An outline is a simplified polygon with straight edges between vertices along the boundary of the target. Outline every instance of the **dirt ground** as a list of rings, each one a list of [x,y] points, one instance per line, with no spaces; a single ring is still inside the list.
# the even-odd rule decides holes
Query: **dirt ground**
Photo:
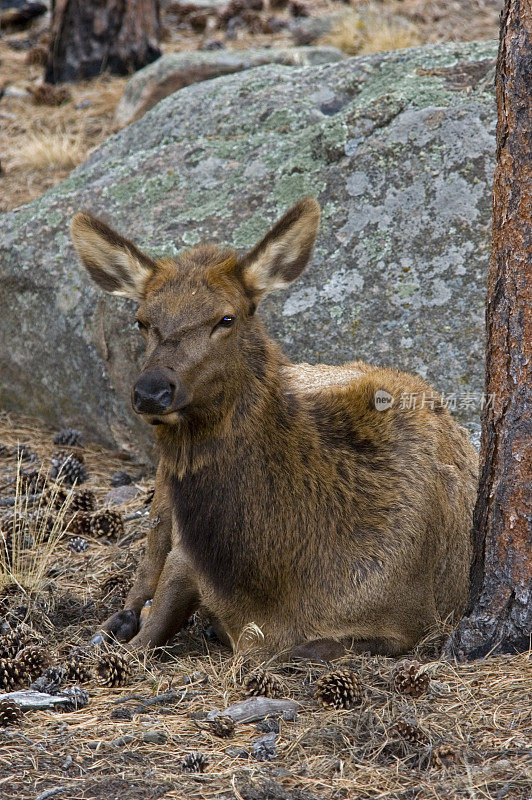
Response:
[[[0,38],[0,86],[6,90],[0,102],[0,212],[28,202],[62,180],[115,130],[113,115],[127,79],[105,75],[92,81],[84,81],[68,87],[70,97],[58,106],[36,105],[30,90],[42,83],[43,65],[32,63],[40,42],[47,42],[50,20],[43,18],[26,31],[15,33],[7,31]],[[358,37],[357,14],[371,7],[375,22],[364,52],[419,43],[496,38],[501,0],[407,0],[382,0],[370,3],[352,0],[353,20],[328,39],[349,53],[353,53],[353,36]],[[225,30],[216,29],[214,19],[210,20],[206,31],[196,32],[187,24],[178,25],[174,18],[163,10],[172,4],[163,5],[162,22],[164,33],[163,52],[203,49],[215,41],[228,48],[239,49],[258,46],[281,46],[294,44],[291,33],[286,29],[271,33],[256,33],[248,27],[236,29],[234,38],[229,39]],[[320,16],[346,10],[349,6],[335,0],[300,0],[299,4],[310,16]],[[293,17],[288,10],[270,10],[270,0],[266,0],[264,20],[272,16],[287,20]],[[394,27],[397,20],[408,26],[405,30]],[[391,32],[385,27],[392,20]]]
[[[530,799],[532,726],[530,699],[532,679],[530,654],[493,658],[460,666],[438,656],[444,630],[434,633],[414,654],[429,678],[427,690],[416,699],[393,688],[394,659],[349,654],[334,666],[278,663],[262,665],[280,681],[280,695],[297,703],[295,719],[273,718],[257,724],[238,724],[232,738],[219,738],[205,719],[206,713],[244,699],[250,659],[233,655],[215,640],[206,620],[198,616],[165,650],[130,662],[131,673],[122,687],[103,687],[94,675],[82,684],[89,694],[88,705],[75,711],[27,711],[19,724],[0,729],[0,798],[80,800],[175,798],[233,800],[389,799],[393,800]],[[0,511],[5,539],[14,496],[19,519],[30,519],[35,505],[57,520],[49,539],[36,533],[22,541],[11,561],[4,546],[0,560],[0,624],[27,625],[60,666],[76,646],[85,646],[101,621],[120,604],[143,548],[153,476],[133,461],[89,443],[78,449],[61,448],[82,456],[89,478],[81,487],[93,490],[99,510],[110,504],[111,476],[119,469],[132,476],[128,497],[112,507],[125,519],[124,531],[118,538],[87,535],[88,549],[81,554],[68,548],[75,533],[67,512],[54,510],[46,493],[23,494],[16,474],[38,468],[46,475],[58,449],[51,430],[35,420],[0,413]],[[314,697],[318,677],[339,667],[351,669],[361,681],[362,698],[348,711],[322,707]],[[186,773],[180,765],[187,754],[199,752],[205,756],[204,772]],[[412,742],[394,728],[401,720],[413,726]],[[273,752],[257,740],[274,732]],[[83,656],[90,665],[98,654],[91,648]],[[18,445],[26,444],[25,460],[17,460]],[[0,682],[6,668],[0,660]]]

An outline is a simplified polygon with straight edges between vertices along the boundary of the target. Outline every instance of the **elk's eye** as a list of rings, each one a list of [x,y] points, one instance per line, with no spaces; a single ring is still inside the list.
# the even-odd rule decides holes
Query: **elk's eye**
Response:
[[[235,322],[235,318],[234,316],[226,315],[219,321],[218,326],[220,327],[227,328],[231,327],[234,323]]]
[[[136,324],[138,329],[142,332],[147,330],[147,325],[143,322],[140,320],[136,320]]]

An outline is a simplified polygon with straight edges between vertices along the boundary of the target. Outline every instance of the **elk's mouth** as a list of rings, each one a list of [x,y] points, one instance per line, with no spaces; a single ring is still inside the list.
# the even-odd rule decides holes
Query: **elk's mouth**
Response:
[[[183,414],[179,411],[174,411],[161,415],[156,415],[142,414],[140,415],[145,422],[152,426],[169,425],[175,425],[179,424],[183,417]]]

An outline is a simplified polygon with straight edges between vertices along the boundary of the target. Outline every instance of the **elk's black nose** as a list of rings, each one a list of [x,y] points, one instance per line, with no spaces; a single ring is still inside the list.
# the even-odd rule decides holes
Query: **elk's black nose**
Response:
[[[133,390],[133,405],[136,412],[143,414],[162,414],[171,406],[174,395],[175,387],[162,370],[156,369],[152,369],[144,372],[137,381]]]

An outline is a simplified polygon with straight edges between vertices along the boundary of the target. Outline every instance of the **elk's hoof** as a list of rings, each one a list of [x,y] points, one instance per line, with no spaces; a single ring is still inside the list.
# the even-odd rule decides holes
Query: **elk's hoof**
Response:
[[[113,639],[123,642],[128,642],[135,636],[139,628],[139,615],[136,611],[130,610],[124,610],[114,614],[104,625],[103,629],[96,633],[91,639],[91,645],[97,645]]]

